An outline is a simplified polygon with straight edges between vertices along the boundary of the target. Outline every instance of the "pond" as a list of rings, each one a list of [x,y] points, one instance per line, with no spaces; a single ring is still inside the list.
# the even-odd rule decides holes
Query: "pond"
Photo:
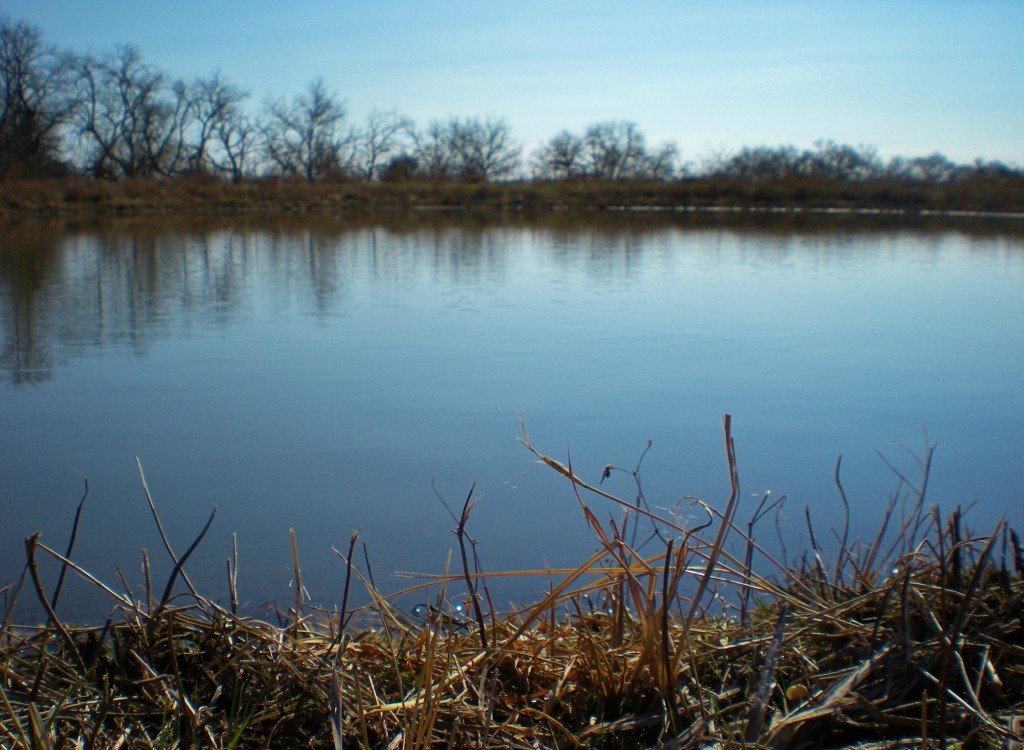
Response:
[[[304,586],[313,600],[331,606],[340,600],[344,568],[337,554],[358,529],[377,586],[387,593],[415,583],[396,571],[440,572],[456,542],[443,501],[457,512],[470,489],[480,498],[468,526],[486,571],[557,568],[582,562],[597,546],[566,480],[539,462],[520,442],[523,424],[535,446],[597,484],[606,464],[639,471],[648,505],[702,521],[686,497],[722,507],[730,495],[722,416],[732,414],[745,520],[765,492],[786,496],[780,517],[764,521],[758,539],[790,561],[808,548],[807,507],[820,543],[831,546],[845,519],[833,476],[840,454],[854,537],[873,535],[894,492],[903,500],[896,472],[918,482],[918,460],[936,445],[926,502],[968,508],[967,524],[985,533],[1004,515],[1017,525],[1024,517],[1024,226],[1019,222],[911,222],[888,218],[566,217],[494,221],[429,215],[383,222],[314,217],[10,224],[0,230],[0,586],[22,574],[27,535],[63,552],[88,479],[74,559],[116,589],[141,586],[141,549],[147,549],[155,588],[162,589],[170,568],[140,483],[137,456],[171,543],[180,555],[217,507],[214,524],[186,567],[194,584],[210,598],[227,601],[227,562],[236,533],[240,604],[250,612],[269,601],[284,607],[294,598],[290,528],[295,530]],[[68,584],[60,608],[69,616],[93,617],[100,595],[86,584]],[[535,598],[549,578],[495,580],[496,604]],[[638,486],[627,472],[614,472],[600,487],[632,501]],[[594,498],[591,505],[603,520],[620,513],[610,503]],[[52,587],[57,568],[47,560],[45,581]]]

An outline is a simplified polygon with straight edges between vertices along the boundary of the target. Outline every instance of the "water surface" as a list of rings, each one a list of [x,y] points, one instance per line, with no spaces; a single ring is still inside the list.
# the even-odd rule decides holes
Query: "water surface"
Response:
[[[24,537],[41,530],[44,542],[62,550],[87,476],[90,485],[75,557],[104,580],[139,585],[140,548],[147,548],[161,589],[168,569],[134,466],[138,456],[172,542],[182,552],[216,506],[216,522],[189,567],[193,581],[213,598],[226,600],[225,562],[237,531],[243,607],[292,600],[289,527],[299,540],[304,583],[317,601],[337,602],[341,588],[340,550],[359,529],[380,588],[390,591],[407,584],[394,570],[440,571],[454,542],[451,520],[438,497],[458,507],[472,485],[481,497],[469,528],[488,570],[573,565],[595,548],[568,485],[520,446],[520,414],[535,444],[595,483],[608,462],[631,469],[651,439],[640,477],[651,506],[669,508],[691,495],[721,507],[730,494],[722,440],[722,414],[733,414],[746,517],[763,491],[788,495],[780,527],[788,556],[806,548],[805,505],[827,542],[843,520],[831,474],[840,453],[855,535],[874,532],[897,479],[878,453],[912,478],[927,442],[937,443],[928,499],[946,508],[977,503],[968,518],[984,531],[1003,515],[1020,522],[1024,415],[1024,241],[1017,225],[759,221],[752,223],[625,217],[601,222],[348,224],[340,220],[196,223],[131,221],[94,226],[16,225],[0,230],[0,561],[0,584],[21,574]],[[86,612],[93,593],[78,585],[65,593],[67,612]],[[529,598],[544,581],[498,588],[498,597]],[[632,499],[636,486],[620,472],[602,486]],[[594,501],[603,519],[613,508]]]

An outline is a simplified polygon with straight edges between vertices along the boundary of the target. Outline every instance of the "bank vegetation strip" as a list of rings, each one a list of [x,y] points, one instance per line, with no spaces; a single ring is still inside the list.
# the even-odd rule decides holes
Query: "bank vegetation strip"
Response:
[[[605,476],[624,471],[636,480],[637,496],[626,501],[577,476],[571,464],[541,453],[523,432],[524,447],[566,481],[567,494],[596,538],[596,552],[574,569],[500,573],[545,576],[552,582],[548,594],[531,606],[505,613],[495,609],[470,530],[473,490],[452,514],[460,555],[436,576],[421,576],[401,597],[423,602],[409,610],[375,587],[368,564],[359,565],[357,534],[337,553],[345,595],[339,612],[322,610],[303,596],[299,551],[293,535],[295,601],[269,621],[237,611],[237,558],[228,560],[229,604],[224,607],[193,589],[185,564],[211,521],[181,556],[173,551],[139,466],[152,514],[173,567],[168,582],[152,581],[145,553],[143,588],[101,582],[73,562],[74,536],[61,553],[34,535],[26,540],[26,572],[2,590],[5,606],[0,641],[0,743],[14,747],[121,747],[572,748],[1021,747],[1024,742],[1024,553],[1017,534],[1001,521],[988,535],[970,532],[959,509],[944,516],[926,500],[931,448],[920,460],[921,478],[901,476],[874,539],[849,540],[847,518],[830,555],[807,515],[810,548],[788,566],[764,553],[756,538],[757,526],[783,502],[765,494],[750,519],[739,518],[739,476],[728,415],[724,426],[730,494],[723,509],[691,497],[686,514],[706,517],[694,525],[649,509],[635,468],[606,467]],[[80,576],[111,602],[111,615],[103,626],[82,626],[60,617],[60,593],[66,576]],[[18,624],[18,602],[27,596],[39,601],[45,614],[42,625]],[[350,609],[354,586],[366,587],[370,604]],[[603,518],[592,508],[596,500],[620,509]],[[837,463],[835,487],[848,510]],[[42,571],[60,568],[55,582]]]
[[[63,179],[0,181],[0,219],[119,216],[332,213],[351,216],[374,216],[387,220],[399,213],[430,211],[476,211],[524,214],[569,213],[659,212],[756,214],[763,213],[892,215],[906,217],[932,216],[1024,219],[1024,177],[997,182],[981,180],[945,185],[904,184],[887,180],[847,183],[809,178],[794,178],[767,182],[710,178],[669,182],[537,181],[494,183],[431,181],[372,183],[342,179],[313,182],[265,177],[236,184],[209,177],[185,177],[165,180],[129,179],[113,182],[69,176]]]

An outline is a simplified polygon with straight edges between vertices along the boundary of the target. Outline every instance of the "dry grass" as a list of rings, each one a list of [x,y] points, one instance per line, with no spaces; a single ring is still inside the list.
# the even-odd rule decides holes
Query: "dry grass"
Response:
[[[1024,180],[1017,174],[1001,177],[977,177],[953,183],[912,182],[881,178],[854,182],[795,176],[773,180],[736,179],[719,177],[686,178],[670,182],[575,180],[560,182],[526,181],[499,183],[444,181],[376,183],[340,178],[311,182],[296,179],[252,178],[236,184],[212,177],[188,176],[169,179],[127,179],[117,182],[81,178],[0,181],[0,218],[39,216],[93,216],[339,212],[345,214],[436,209],[529,212],[572,211],[600,212],[630,210],[713,211],[802,211],[812,213],[839,211],[909,215],[964,212],[987,215],[1019,215],[1024,213]]]
[[[1024,555],[1016,536],[1001,523],[987,536],[969,535],[958,513],[945,520],[925,505],[929,455],[916,485],[904,479],[877,538],[861,542],[844,539],[832,558],[814,543],[801,563],[785,568],[760,551],[753,535],[756,519],[738,521],[738,474],[727,416],[724,429],[732,496],[724,510],[693,501],[708,514],[707,525],[687,526],[646,508],[636,466],[637,498],[625,501],[583,481],[567,466],[536,450],[524,432],[523,443],[563,478],[600,545],[594,555],[573,570],[555,571],[557,582],[543,600],[519,612],[495,613],[468,538],[472,491],[456,518],[462,568],[416,584],[438,606],[410,616],[375,589],[352,560],[356,537],[339,556],[350,584],[368,588],[371,604],[357,611],[320,612],[300,596],[275,626],[219,606],[192,590],[182,556],[165,544],[175,570],[160,596],[149,581],[140,594],[92,582],[111,601],[113,614],[104,627],[71,627],[56,617],[60,584],[50,593],[38,573],[40,557],[56,558],[69,575],[90,575],[34,537],[28,539],[26,574],[4,592],[9,606],[0,639],[0,743],[14,747],[704,748],[761,747],[1012,747],[1011,727],[1024,710]],[[34,593],[49,614],[47,624],[29,629],[14,625],[15,602]],[[623,508],[621,517],[601,522],[588,504],[598,496]],[[475,594],[469,607],[456,609],[446,590],[459,584]],[[636,550],[635,529],[655,530],[648,555]],[[177,577],[188,593],[173,596]]]

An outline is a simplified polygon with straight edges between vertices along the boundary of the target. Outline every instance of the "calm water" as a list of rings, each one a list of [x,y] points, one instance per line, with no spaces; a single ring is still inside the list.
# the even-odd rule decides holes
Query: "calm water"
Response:
[[[289,527],[297,532],[305,586],[322,603],[340,599],[342,567],[334,553],[359,529],[380,587],[390,592],[408,583],[395,570],[440,572],[454,540],[451,521],[436,495],[458,507],[473,483],[481,497],[470,526],[487,570],[572,565],[595,545],[565,480],[538,465],[519,442],[521,413],[534,444],[596,482],[606,463],[632,468],[650,438],[641,478],[650,505],[668,508],[687,495],[722,506],[730,493],[722,443],[722,414],[732,413],[747,517],[762,491],[788,495],[780,528],[790,555],[806,544],[803,509],[809,505],[821,539],[843,522],[831,472],[840,453],[856,534],[873,532],[897,480],[878,453],[915,478],[914,454],[937,441],[929,499],[945,508],[977,502],[967,519],[985,531],[1004,513],[1019,524],[1024,515],[1024,232],[1016,224],[922,226],[856,222],[728,224],[623,218],[598,224],[348,226],[338,223],[176,225],[142,221],[83,228],[25,224],[0,231],[0,585],[21,574],[24,537],[42,530],[44,543],[63,550],[84,482],[90,484],[75,558],[106,581],[140,583],[140,548],[149,549],[161,590],[168,568],[134,466],[138,455],[172,541],[183,552],[216,505],[218,518],[188,567],[195,582],[213,598],[227,598],[225,563],[237,531],[243,605],[293,599]],[[65,592],[64,611],[89,612],[90,590],[77,585]],[[530,597],[535,589],[523,583],[498,590],[498,597]],[[617,474],[605,486],[632,499],[629,477]]]

